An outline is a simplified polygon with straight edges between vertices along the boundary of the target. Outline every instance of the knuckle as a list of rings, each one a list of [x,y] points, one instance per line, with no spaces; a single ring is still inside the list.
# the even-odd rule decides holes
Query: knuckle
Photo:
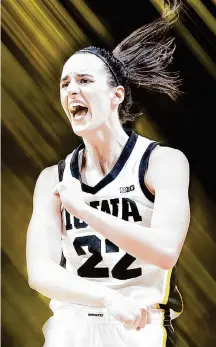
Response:
[[[137,311],[135,314],[136,319],[137,318],[141,318],[141,311]]]
[[[123,322],[127,325],[129,325],[133,322],[130,320],[126,320]]]
[[[142,317],[146,317],[148,313],[146,310],[142,310],[141,315],[142,313]]]
[[[143,328],[145,326],[147,322],[146,323],[146,319],[142,319],[141,324],[140,324]]]
[[[125,323],[128,324],[132,324],[130,323],[134,322],[134,317],[130,315],[126,315],[128,316],[125,316]]]

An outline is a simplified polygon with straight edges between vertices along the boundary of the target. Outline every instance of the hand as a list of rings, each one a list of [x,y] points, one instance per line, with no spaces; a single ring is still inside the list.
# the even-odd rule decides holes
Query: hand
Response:
[[[145,325],[151,323],[151,315],[149,310],[146,305],[146,307],[140,307],[139,302],[131,298],[128,298],[116,292],[114,292],[105,298],[104,302],[105,306],[109,312],[114,318],[123,323],[126,329],[134,329],[139,330],[145,327]]]
[[[68,173],[67,173],[63,175],[63,180],[56,185],[53,190],[53,194],[57,195],[59,196],[64,208],[71,214],[76,217],[82,219],[82,214],[85,209],[87,205],[85,203],[83,194],[79,180],[78,180],[73,177]]]

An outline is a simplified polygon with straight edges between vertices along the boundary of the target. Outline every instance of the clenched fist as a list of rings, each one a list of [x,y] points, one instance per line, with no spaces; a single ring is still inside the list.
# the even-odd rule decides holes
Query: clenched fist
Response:
[[[71,175],[69,172],[65,172],[63,178],[63,180],[56,185],[53,190],[53,193],[58,196],[59,196],[63,206],[68,212],[74,216],[78,217],[76,218],[82,219],[82,215],[87,205],[86,205],[81,187],[80,181],[73,177]]]
[[[106,297],[104,301],[105,306],[111,315],[117,320],[121,321],[124,325],[126,329],[134,329],[138,330],[145,327],[145,325],[151,323],[151,315],[150,311],[147,306],[142,308],[138,301],[131,298],[126,297],[118,293],[113,293]]]

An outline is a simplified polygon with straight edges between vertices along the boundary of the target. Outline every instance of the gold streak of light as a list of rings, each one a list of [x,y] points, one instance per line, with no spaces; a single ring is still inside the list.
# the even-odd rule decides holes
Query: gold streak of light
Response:
[[[216,80],[216,67],[213,61],[212,60],[200,45],[190,32],[183,24],[178,18],[178,20],[174,26],[180,36],[184,39],[188,46],[191,50],[196,56],[198,60],[199,60],[214,79]],[[164,9],[163,2],[159,0],[150,0],[156,8],[160,13],[163,13]]]
[[[70,1],[76,8],[79,13],[85,20],[94,31],[105,41],[112,45],[113,43],[113,39],[106,28],[92,11],[83,0],[70,0]]]
[[[44,162],[46,158],[50,158],[53,162],[57,162],[58,158],[54,148],[39,134],[37,130],[31,122],[25,115],[23,111],[18,107],[16,103],[10,95],[3,88],[2,98],[4,98],[3,108],[2,112],[8,116],[4,118],[4,124],[16,140],[20,146],[29,158],[34,161],[35,159],[42,170],[44,167]],[[16,120],[19,119],[19,122]],[[19,134],[19,136],[16,135]]]
[[[175,26],[180,36],[185,40],[192,52],[196,55],[198,59],[203,65],[213,78],[216,80],[216,65],[204,50],[199,44],[186,27],[179,21],[178,21]]]
[[[36,69],[40,68],[42,74],[48,74],[52,76],[60,60],[63,60],[63,56],[65,56],[65,52],[71,52],[71,54],[83,44],[87,45],[88,41],[87,37],[76,23],[63,8],[60,4],[57,4],[58,8],[57,9],[53,7],[49,9],[41,0],[34,1],[34,0],[19,2],[9,0],[2,5],[2,25],[4,29],[15,43],[23,52],[29,61]]]
[[[187,1],[200,17],[207,25],[212,32],[216,35],[216,20],[214,17],[208,10],[203,3],[199,0],[187,0]]]
[[[6,300],[3,296],[1,300],[2,314],[2,326],[7,328],[8,335],[12,337],[14,342],[16,343],[12,345],[15,346],[30,347],[28,346],[35,347],[42,346],[42,339],[40,335],[40,340],[38,340],[38,333],[37,335],[30,330],[26,325],[21,318],[18,310],[14,308],[12,304]]]
[[[184,246],[184,257],[181,257],[180,260],[181,264],[184,268],[190,275],[192,278],[193,274],[198,272],[199,276],[194,277],[194,281],[197,285],[211,302],[216,305],[216,296],[213,294],[216,293],[216,284],[214,280],[210,275],[206,269],[200,262],[198,258],[190,251],[190,250],[186,243]],[[203,278],[205,278],[205,282],[204,283]],[[187,265],[190,264],[190,266]]]
[[[87,37],[74,20],[67,12],[61,4],[55,1],[50,0],[50,1],[46,3],[46,7],[47,7],[46,11],[48,12],[50,17],[49,20],[49,26],[52,31],[57,27],[59,26],[59,21],[62,25],[62,27],[65,26],[67,27],[68,34],[73,37],[78,43],[82,43],[87,41]],[[30,0],[33,1],[36,8],[44,18],[46,21],[46,17],[44,17],[45,10],[45,6],[43,11],[40,9],[43,8],[40,3],[40,7],[37,0]],[[68,44],[67,40],[64,40],[64,44]]]

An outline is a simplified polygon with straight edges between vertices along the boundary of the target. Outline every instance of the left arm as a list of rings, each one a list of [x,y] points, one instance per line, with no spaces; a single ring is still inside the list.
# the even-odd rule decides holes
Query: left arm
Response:
[[[155,195],[155,200],[151,223],[151,227],[146,227],[125,221],[116,217],[95,209],[85,204],[80,208],[78,212],[69,206],[65,208],[72,214],[83,220],[95,230],[133,256],[151,264],[167,269],[172,268],[178,260],[189,226],[190,214],[188,194],[189,176],[189,167],[188,162],[183,153],[177,150],[165,147],[159,147],[154,150],[150,158],[149,165],[145,181],[150,190],[154,191]],[[59,191],[62,199],[64,189],[62,187]]]

